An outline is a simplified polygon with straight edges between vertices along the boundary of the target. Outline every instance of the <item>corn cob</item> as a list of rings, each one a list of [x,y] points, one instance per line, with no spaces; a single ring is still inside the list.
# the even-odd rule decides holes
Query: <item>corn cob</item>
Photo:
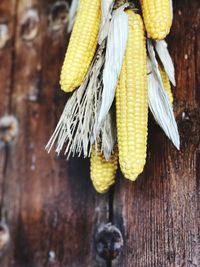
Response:
[[[171,11],[170,0],[141,0],[142,14],[143,12],[144,21],[147,33],[149,38],[152,38],[156,40],[160,40],[164,39],[169,32],[172,24],[172,15]]]
[[[133,11],[130,10],[126,11],[129,20],[128,24],[129,30],[127,46],[118,85],[116,92],[116,107],[117,129],[117,134],[120,166],[123,173],[126,178],[134,181],[143,170],[145,164],[146,156],[147,134],[148,106],[147,79],[147,69],[146,48],[143,23],[140,15],[136,14]]]
[[[98,145],[98,149],[97,152],[95,148],[93,145],[90,162],[90,167],[91,179],[95,188],[99,193],[103,193],[107,191],[112,184],[113,184],[115,180],[115,176],[117,168],[118,160],[118,154],[116,149],[113,155],[112,153],[110,160],[108,161],[107,162],[100,150],[100,145]]]
[[[100,7],[101,1],[97,0],[89,1],[91,0],[81,0],[79,8],[76,19],[67,50],[62,68],[61,73],[60,81],[61,89],[66,92],[70,92],[82,84],[85,76],[92,60],[97,46],[98,36],[98,32],[100,24],[101,11]]]
[[[173,104],[173,94],[172,94],[170,82],[166,72],[165,71],[163,67],[159,66],[159,69],[161,76],[164,87],[165,90],[168,96],[170,103]]]

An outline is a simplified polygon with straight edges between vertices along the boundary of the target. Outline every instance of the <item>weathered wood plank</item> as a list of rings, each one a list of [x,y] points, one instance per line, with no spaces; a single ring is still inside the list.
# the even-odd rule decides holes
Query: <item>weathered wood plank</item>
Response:
[[[97,226],[108,221],[108,194],[101,196],[96,194],[89,180],[89,170],[88,161],[79,159],[73,159],[68,162],[63,158],[59,158],[53,153],[48,156],[44,148],[63,108],[67,97],[59,91],[58,83],[60,67],[63,60],[67,38],[65,31],[66,26],[65,19],[65,1],[39,1],[35,0],[29,1],[21,0],[17,5],[17,28],[14,48],[15,58],[13,65],[13,90],[9,93],[10,113],[14,114],[19,121],[19,135],[16,142],[9,146],[9,156],[6,170],[3,174],[3,194],[1,203],[5,221],[11,230],[11,242],[6,255],[1,262],[2,267],[12,266],[16,267],[41,266],[105,266],[105,264],[98,261],[94,250],[93,239]],[[53,19],[51,17],[53,11]]]
[[[0,63],[1,61],[0,68],[0,74],[1,80],[0,84],[1,88],[0,93],[0,112],[1,116],[5,115],[6,111],[8,113],[9,106],[10,92],[12,89],[12,80],[13,70],[12,65],[14,58],[14,52],[13,47],[15,39],[15,26],[16,14],[15,9],[17,0],[12,0],[6,1],[2,0],[0,6]]]
[[[17,0],[12,0],[6,1],[2,0],[0,6],[0,63],[1,61],[0,68],[0,118],[4,117],[10,113],[10,97],[13,87],[13,64],[15,60],[14,48],[15,38],[16,13],[15,9],[17,4]],[[0,203],[1,221],[7,221],[7,215],[4,209],[5,197],[6,193],[4,189],[6,184],[8,184],[7,177],[7,169],[9,166],[8,157],[9,159],[9,150],[7,146],[0,140],[0,186],[1,190],[0,197]],[[14,243],[10,244],[11,249],[5,255],[5,251],[0,251],[0,256],[2,257],[1,266],[9,266],[9,260],[13,258],[13,244]],[[0,130],[2,134],[2,129],[0,129]],[[9,230],[12,232],[12,229]]]
[[[200,112],[199,99],[199,93],[200,89],[199,84],[200,71],[199,67],[200,57],[199,37],[200,27],[199,21],[200,17],[200,5],[199,1],[174,1],[174,23],[169,41],[172,55],[175,62],[177,82],[177,86],[174,90],[174,94],[176,98],[175,105],[175,109],[181,135],[181,149],[179,153],[164,136],[160,129],[150,119],[149,142],[147,163],[144,172],[134,184],[127,181],[120,179],[115,189],[114,202],[113,222],[121,229],[124,235],[125,243],[124,251],[119,259],[113,266],[155,267],[162,266],[182,266],[195,267],[200,266],[199,250],[200,242],[198,234],[199,216],[199,211],[197,206],[199,201],[199,173],[196,167],[199,163],[199,143],[200,139],[199,116]]]

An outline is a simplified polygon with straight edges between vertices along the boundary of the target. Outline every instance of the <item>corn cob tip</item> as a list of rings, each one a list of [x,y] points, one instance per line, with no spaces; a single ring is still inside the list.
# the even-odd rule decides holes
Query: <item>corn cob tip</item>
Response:
[[[171,26],[172,24],[172,20],[171,7],[170,0],[140,0],[141,4],[144,21],[147,32],[148,37],[157,40],[162,40],[167,36],[170,31]]]
[[[102,186],[101,183],[99,183],[93,182],[93,185],[97,193],[98,192],[100,194],[102,194],[107,193],[109,189],[114,183],[114,180],[112,184],[111,182],[111,184]]]
[[[111,158],[107,161],[101,153],[99,148],[98,152],[97,150],[96,152],[95,147],[93,147],[92,150],[90,162],[90,168],[91,178],[93,185],[95,189],[98,193],[106,193],[113,184],[114,184],[115,180],[115,176],[117,168],[118,158],[118,154],[116,150],[115,151],[111,156]]]
[[[124,162],[125,163],[120,163],[120,165],[121,171],[125,178],[129,180],[134,182],[143,171],[144,170],[145,162],[139,164],[134,166],[130,164],[128,164]]]

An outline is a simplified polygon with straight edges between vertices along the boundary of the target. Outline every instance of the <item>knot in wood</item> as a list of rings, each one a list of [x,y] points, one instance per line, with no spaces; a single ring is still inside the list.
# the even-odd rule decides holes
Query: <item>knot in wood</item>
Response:
[[[9,144],[14,141],[18,134],[18,123],[17,119],[13,116],[5,116],[0,119],[0,143]]]
[[[187,142],[193,143],[195,145],[199,143],[200,137],[199,139],[200,133],[200,128],[199,123],[200,115],[197,109],[189,109],[191,110],[186,110],[181,113],[181,116],[179,116],[178,125],[179,130],[182,141]]]
[[[10,38],[9,34],[8,25],[6,24],[0,24],[0,49],[4,48],[6,46],[7,42]]]
[[[10,233],[8,227],[4,222],[0,222],[0,249],[1,253],[3,249],[4,250],[7,246],[10,240]]]
[[[108,261],[109,260],[114,260],[120,253],[122,249],[123,245],[123,240],[122,235],[119,229],[115,226],[110,223],[100,227],[97,232],[95,243],[96,243],[96,250],[99,256],[104,259]]]
[[[52,31],[58,31],[62,29],[67,26],[68,20],[69,6],[67,2],[65,1],[57,1],[51,8],[49,18],[49,26]]]
[[[24,41],[31,41],[35,39],[38,33],[39,29],[39,18],[38,11],[35,9],[30,9],[26,11],[22,17],[20,24],[21,24],[21,36]]]

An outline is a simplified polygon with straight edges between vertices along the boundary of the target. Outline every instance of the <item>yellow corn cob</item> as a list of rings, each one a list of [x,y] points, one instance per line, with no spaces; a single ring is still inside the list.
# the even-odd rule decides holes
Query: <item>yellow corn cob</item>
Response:
[[[82,84],[85,76],[92,60],[97,46],[99,25],[100,25],[101,10],[100,8],[101,0],[80,0],[80,4],[76,19],[71,36],[68,47],[65,57],[61,72],[61,76],[60,81],[61,89],[66,92],[70,92]]]
[[[117,149],[111,156],[110,160],[106,161],[100,150],[100,146],[98,146],[98,150],[97,152],[94,146],[93,146],[91,155],[90,164],[90,169],[91,179],[95,188],[99,193],[103,193],[107,191],[112,184],[113,184],[115,180],[115,176],[117,168],[118,160],[118,156]]]
[[[165,71],[163,67],[159,66],[159,69],[163,83],[165,90],[169,98],[171,104],[173,104],[173,94],[172,94],[170,82],[166,72]]]
[[[170,2],[172,0],[139,0],[141,1],[142,11],[144,19],[144,21],[147,33],[149,38],[152,38],[156,40],[160,40],[164,39],[169,32],[172,24],[172,16]]]
[[[147,67],[146,48],[143,23],[140,15],[136,14],[132,11],[128,9],[127,13],[129,22],[128,23],[129,29],[127,46],[119,81],[116,92],[116,107],[117,129],[117,134],[120,166],[123,173],[126,178],[134,181],[143,170],[145,164],[146,156],[147,134],[148,107],[147,78]]]

